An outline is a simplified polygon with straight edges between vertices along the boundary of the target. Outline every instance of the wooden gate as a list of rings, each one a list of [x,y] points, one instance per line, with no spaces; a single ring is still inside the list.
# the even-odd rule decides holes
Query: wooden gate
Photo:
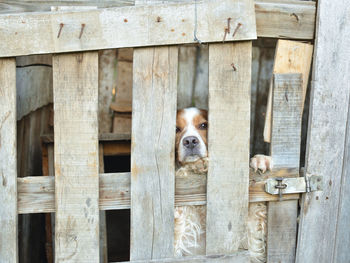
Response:
[[[301,219],[297,236],[298,194],[284,195],[284,202],[276,202],[279,196],[266,193],[264,187],[269,177],[299,177],[300,128],[307,76],[274,67],[272,106],[271,151],[277,169],[258,182],[249,183],[249,152],[251,57],[252,40],[257,37],[266,37],[313,40],[314,36],[315,4],[295,1],[288,2],[235,0],[149,5],[137,1],[135,6],[127,7],[0,15],[0,220],[2,228],[0,238],[0,262],[17,262],[17,213],[55,213],[55,262],[99,262],[99,210],[131,208],[131,262],[249,262],[249,252],[235,250],[229,245],[245,236],[249,202],[268,202],[268,262],[344,262],[348,252],[345,247],[349,240],[343,219],[349,211],[347,181],[347,125],[349,89],[348,77],[339,77],[337,72],[350,67],[346,58],[350,47],[349,20],[345,20],[350,8],[344,1],[339,1],[344,8],[337,12],[331,5],[331,0],[319,1],[314,76],[312,90],[306,176],[311,173],[323,176],[325,183],[323,192],[304,194],[302,200]],[[206,189],[199,193],[189,186],[181,191],[175,189],[174,147],[178,61],[178,45],[186,43],[209,43],[209,168]],[[16,56],[53,53],[53,82],[55,119],[54,136],[55,176],[17,178],[16,151]],[[134,47],[133,91],[132,166],[131,173],[115,174],[99,174],[98,115],[98,49]],[[173,259],[174,249],[174,205],[207,204],[206,255],[192,258]],[[335,39],[344,34],[344,41],[335,45],[329,45],[328,39]],[[342,20],[342,26],[332,26],[335,22]],[[317,218],[321,222],[315,227],[312,222]],[[329,240],[320,237],[321,231]],[[336,213],[338,220],[331,220]]]

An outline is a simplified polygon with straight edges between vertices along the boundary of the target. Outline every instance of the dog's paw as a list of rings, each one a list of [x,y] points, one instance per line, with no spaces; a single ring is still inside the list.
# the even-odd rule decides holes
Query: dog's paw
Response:
[[[250,161],[250,167],[254,169],[255,173],[256,172],[259,170],[263,173],[264,173],[268,170],[272,170],[273,166],[273,161],[271,156],[261,155],[262,154],[258,154],[251,158]]]

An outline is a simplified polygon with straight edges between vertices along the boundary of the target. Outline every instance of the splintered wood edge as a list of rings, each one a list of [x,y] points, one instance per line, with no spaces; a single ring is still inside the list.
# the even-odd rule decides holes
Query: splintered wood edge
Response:
[[[42,213],[55,212],[54,195],[54,187],[55,181],[54,176],[36,176],[30,177],[17,178],[18,186],[18,214],[35,213]],[[100,174],[100,195],[99,204],[100,210],[107,210],[130,209],[130,173],[110,173],[106,174]],[[206,205],[206,176],[190,175],[187,178],[176,178],[175,195],[175,206],[192,205]],[[279,177],[295,177],[299,174],[297,169],[281,169],[274,171],[269,171],[262,175],[251,170],[250,171],[249,202],[252,203],[257,202],[278,201],[278,196],[269,194],[265,192],[265,183],[268,178]],[[287,194],[283,196],[283,200],[295,200],[299,199],[300,194]]]

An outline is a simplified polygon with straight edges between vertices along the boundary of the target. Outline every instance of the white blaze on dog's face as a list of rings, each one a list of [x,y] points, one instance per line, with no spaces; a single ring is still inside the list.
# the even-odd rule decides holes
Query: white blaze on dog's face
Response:
[[[207,111],[194,108],[188,108],[177,111],[176,128],[176,158],[179,163],[183,163],[194,162],[203,157],[207,157]]]

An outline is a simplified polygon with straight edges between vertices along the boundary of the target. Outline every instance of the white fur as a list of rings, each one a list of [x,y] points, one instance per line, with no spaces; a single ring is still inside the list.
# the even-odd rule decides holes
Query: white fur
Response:
[[[186,123],[185,131],[180,141],[179,146],[179,161],[182,162],[192,162],[196,161],[200,158],[208,156],[207,155],[207,151],[206,146],[196,127],[193,124],[193,120],[195,116],[200,114],[200,112],[197,108],[191,107],[193,108],[188,108],[184,109],[184,113],[183,116]],[[198,138],[199,142],[199,156],[185,156],[185,152],[186,152],[185,148],[183,144],[183,139],[189,136],[194,136]]]

